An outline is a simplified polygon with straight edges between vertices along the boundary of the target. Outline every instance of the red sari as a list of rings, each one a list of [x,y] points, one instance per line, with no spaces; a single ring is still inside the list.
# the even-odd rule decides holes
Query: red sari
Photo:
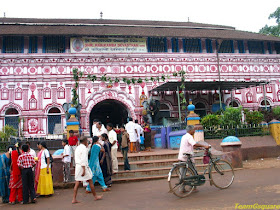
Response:
[[[21,172],[17,164],[17,159],[18,161],[19,154],[17,150],[13,150],[11,154],[11,173],[9,185],[10,191],[10,195],[9,200],[12,204],[12,202],[16,202],[16,199],[18,202],[22,202],[23,198],[22,197],[22,181]]]
[[[35,170],[35,192],[37,192],[37,189],[39,180],[40,174],[41,161],[42,149],[38,154],[38,160]]]

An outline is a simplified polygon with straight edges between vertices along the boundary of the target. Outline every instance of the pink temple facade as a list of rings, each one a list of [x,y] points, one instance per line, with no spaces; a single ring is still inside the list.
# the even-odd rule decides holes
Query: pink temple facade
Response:
[[[59,127],[59,132],[63,132],[66,122],[65,112],[62,105],[71,101],[74,82],[71,72],[73,68],[78,68],[84,72],[85,76],[94,74],[100,76],[105,74],[115,78],[131,77],[136,78],[155,77],[163,75],[170,75],[170,81],[179,80],[171,75],[183,69],[186,73],[186,81],[217,81],[219,73],[222,81],[263,81],[270,82],[266,85],[231,91],[222,90],[222,101],[227,107],[231,104],[255,110],[266,105],[271,107],[280,105],[280,56],[273,45],[278,40],[263,40],[264,44],[262,54],[249,53],[246,39],[244,46],[244,53],[239,53],[237,40],[233,40],[233,53],[219,53],[219,72],[217,63],[216,44],[211,45],[212,52],[207,52],[206,38],[201,38],[201,48],[199,53],[184,52],[182,38],[178,38],[178,50],[175,54],[172,45],[172,37],[166,37],[166,52],[118,53],[111,52],[91,53],[74,53],[71,47],[71,34],[65,38],[65,49],[63,53],[49,53],[45,52],[42,34],[38,35],[37,49],[36,53],[30,53],[30,35],[24,35],[23,53],[11,53],[5,52],[4,39],[8,34],[0,34],[0,131],[14,116],[22,119],[19,123],[19,128],[23,136],[45,136],[53,133]],[[126,84],[121,81],[110,84],[106,82],[92,82],[85,79],[79,82],[79,100],[82,106],[81,113],[81,127],[84,132],[89,132],[95,111],[93,111],[98,105],[104,102],[116,103],[119,107],[114,112],[122,111],[129,116],[142,122],[142,116],[141,95],[158,99],[161,103],[160,111],[168,114],[164,117],[171,119],[178,119],[178,101],[176,91],[165,91],[161,92],[149,91],[164,83],[162,81],[156,82],[145,81],[141,84]],[[186,92],[186,99],[193,99],[193,104],[197,105],[198,112],[203,115],[212,111],[212,105],[218,103],[216,95],[218,90],[192,91]],[[106,116],[110,122],[110,112]],[[268,42],[273,43],[269,48]],[[50,123],[54,119],[55,124]]]

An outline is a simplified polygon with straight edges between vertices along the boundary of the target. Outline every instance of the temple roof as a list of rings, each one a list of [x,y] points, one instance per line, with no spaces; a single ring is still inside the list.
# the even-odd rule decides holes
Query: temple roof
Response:
[[[217,25],[188,22],[155,21],[139,20],[121,20],[99,19],[45,19],[23,18],[0,18],[0,35],[57,35],[80,36],[126,36],[149,37],[177,37],[200,38],[222,39],[247,40],[257,40],[280,41],[280,38],[257,33],[236,30],[234,27]]]

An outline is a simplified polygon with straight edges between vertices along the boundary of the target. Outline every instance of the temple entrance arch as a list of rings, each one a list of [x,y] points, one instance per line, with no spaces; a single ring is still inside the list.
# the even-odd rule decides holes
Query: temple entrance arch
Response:
[[[86,122],[85,126],[87,131],[91,134],[92,123],[94,119],[98,119],[102,121],[105,125],[107,122],[112,122],[114,126],[119,125],[126,122],[127,117],[131,117],[136,120],[137,118],[135,111],[136,104],[134,99],[128,95],[125,91],[121,91],[114,89],[106,89],[94,93],[88,98],[86,100],[85,105],[86,109],[86,113],[85,118]],[[107,113],[115,114],[110,117]],[[122,116],[116,116],[119,112]],[[111,109],[115,112],[107,111]],[[109,119],[106,117],[109,116]]]
[[[90,114],[90,128],[92,125],[92,123],[94,119],[98,119],[99,120],[105,125],[108,123],[112,123],[115,127],[117,125],[119,126],[123,124],[127,123],[127,118],[131,115],[126,105],[119,101],[111,99],[107,99],[100,102],[93,107]]]

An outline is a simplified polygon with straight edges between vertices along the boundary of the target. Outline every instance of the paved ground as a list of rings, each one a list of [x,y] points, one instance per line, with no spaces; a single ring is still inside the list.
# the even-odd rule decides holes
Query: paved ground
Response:
[[[111,192],[101,193],[100,189],[97,189],[98,193],[103,195],[103,200],[99,201],[93,201],[92,196],[85,194],[82,188],[79,189],[78,199],[83,202],[75,205],[70,204],[73,194],[72,189],[56,190],[54,195],[49,198],[39,198],[37,204],[19,205],[12,206],[0,204],[0,209],[57,209],[61,210],[68,209],[108,209],[112,210],[121,209],[205,209],[235,209],[236,203],[244,204],[271,204],[280,205],[280,160],[274,159],[252,161],[243,163],[246,169],[235,171],[236,178],[232,186],[225,190],[220,190],[212,186],[207,183],[199,188],[199,192],[190,195],[190,197],[180,199],[172,194],[168,193],[168,185],[166,180],[147,181],[143,182],[114,184]]]

